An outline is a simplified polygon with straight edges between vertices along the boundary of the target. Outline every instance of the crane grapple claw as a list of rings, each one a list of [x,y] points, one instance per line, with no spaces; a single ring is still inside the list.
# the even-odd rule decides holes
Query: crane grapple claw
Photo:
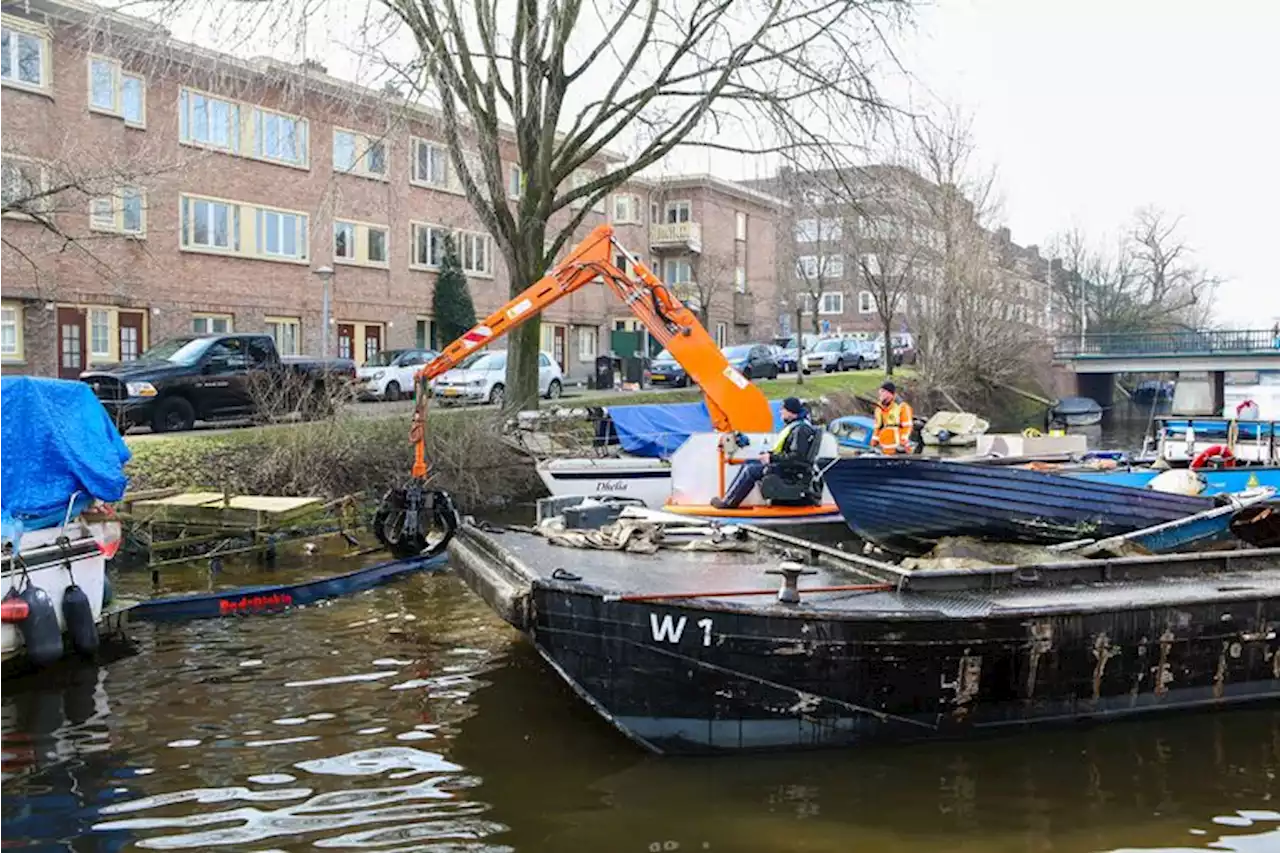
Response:
[[[384,495],[374,516],[373,525],[376,538],[399,560],[420,556],[431,557],[443,552],[460,524],[460,518],[449,493],[442,490],[426,488],[421,482],[414,481],[405,486],[393,487]]]

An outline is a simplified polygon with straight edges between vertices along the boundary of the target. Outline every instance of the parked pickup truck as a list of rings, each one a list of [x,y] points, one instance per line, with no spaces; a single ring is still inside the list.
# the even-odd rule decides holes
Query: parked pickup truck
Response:
[[[147,425],[155,432],[189,430],[196,420],[242,419],[297,410],[307,415],[328,410],[337,394],[348,391],[356,376],[355,364],[349,359],[324,360],[302,357],[280,357],[271,336],[263,334],[227,334],[173,338],[161,341],[133,361],[86,371],[80,375],[123,429],[133,425]]]

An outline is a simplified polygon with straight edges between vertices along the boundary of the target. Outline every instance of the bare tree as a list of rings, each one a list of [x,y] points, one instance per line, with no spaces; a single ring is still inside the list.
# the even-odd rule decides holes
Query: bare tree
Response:
[[[917,285],[908,301],[909,320],[916,336],[920,370],[925,387],[953,396],[972,396],[997,385],[1007,384],[1027,374],[1030,356],[1040,342],[1037,328],[1020,320],[1019,280],[1009,271],[1001,268],[990,225],[998,211],[994,170],[980,166],[968,117],[951,108],[934,119],[916,121],[913,130],[912,168],[925,180],[914,197],[920,213],[920,223],[935,251],[934,258],[922,266]]]
[[[692,280],[684,289],[688,298],[679,297],[690,304],[702,325],[710,330],[711,312],[715,301],[723,294],[732,293],[734,289],[737,266],[733,258],[717,253],[708,253],[704,252],[693,257],[691,262]]]
[[[1179,220],[1151,207],[1138,210],[1131,225],[1119,235],[1112,250],[1093,245],[1079,230],[1069,231],[1055,238],[1056,253],[1061,257],[1065,274],[1054,280],[1053,295],[1057,305],[1070,316],[1076,333],[1128,333],[1184,327],[1201,328],[1210,321],[1216,287],[1222,281],[1192,261],[1193,249],[1178,233]]]
[[[900,212],[888,212],[867,221],[858,258],[858,266],[867,290],[871,293],[883,335],[885,372],[888,376],[893,374],[893,330],[895,321],[901,322],[906,312],[908,298],[917,288],[917,282],[927,262],[928,229],[917,228],[911,217]]]
[[[412,33],[420,56],[403,70],[407,82],[440,101],[448,144],[469,200],[496,241],[509,271],[513,294],[535,281],[593,205],[629,178],[684,145],[763,154],[779,147],[773,138],[804,128],[811,138],[814,119],[837,96],[844,110],[875,111],[885,107],[869,77],[887,32],[901,24],[910,12],[908,0],[771,0],[750,8],[725,0],[672,5],[655,0],[619,0],[589,8],[575,0],[559,3],[434,0],[380,0]],[[508,361],[508,397],[513,406],[536,407],[538,327],[536,319],[515,332]],[[502,154],[510,139],[526,183],[518,204],[509,205]],[[626,161],[603,164],[615,144],[632,148]],[[553,217],[567,211],[567,222],[557,236],[546,238]],[[469,165],[463,151],[476,150],[479,159]]]

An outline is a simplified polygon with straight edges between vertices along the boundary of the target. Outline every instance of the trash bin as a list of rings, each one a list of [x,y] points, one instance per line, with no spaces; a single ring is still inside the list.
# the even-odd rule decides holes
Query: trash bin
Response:
[[[624,383],[629,384],[633,383],[638,386],[642,386],[644,375],[644,359],[633,356],[623,357],[623,379]]]
[[[595,370],[593,378],[593,388],[600,390],[612,390],[615,384],[613,360],[612,355],[600,355],[595,360]]]

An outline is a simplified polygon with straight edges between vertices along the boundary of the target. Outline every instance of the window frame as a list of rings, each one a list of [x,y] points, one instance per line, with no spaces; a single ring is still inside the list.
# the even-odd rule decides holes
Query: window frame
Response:
[[[458,229],[452,232],[454,237],[455,245],[463,271],[470,277],[492,278],[494,274],[494,259],[492,236],[486,233]],[[477,239],[484,246],[485,264],[483,268],[468,264],[467,259],[469,254],[474,258]]]
[[[204,336],[213,335],[228,335],[235,334],[234,327],[234,314],[211,312],[192,312],[191,317],[192,334]],[[225,321],[227,327],[222,331],[212,330],[212,323],[220,320]],[[205,321],[207,327],[205,331],[196,330],[195,323],[201,320]]]
[[[310,134],[309,119],[303,116],[294,114],[257,105],[249,105],[251,109],[250,120],[250,132],[253,139],[253,159],[303,170],[310,170]],[[295,146],[301,159],[293,161],[266,153],[266,127],[268,119],[285,120],[293,122],[295,126],[294,132]]]
[[[111,359],[112,355],[112,349],[111,345],[113,324],[112,319],[112,311],[107,308],[88,306],[86,310],[85,322],[87,333],[87,355],[91,358]],[[105,321],[105,348],[100,350],[95,348],[96,342],[94,337],[99,328],[95,322],[95,314]]]
[[[627,224],[642,225],[641,216],[641,204],[640,197],[634,193],[615,193],[612,197],[612,202],[610,209],[612,222],[616,224]],[[629,200],[631,209],[629,216],[618,216],[618,203],[624,199]]]
[[[508,185],[507,190],[509,199],[514,200],[520,200],[523,196],[527,184],[522,166],[513,163],[508,165]]]
[[[871,314],[877,312],[877,308],[875,296],[873,292],[866,290],[861,290],[858,292],[857,305],[859,314]]]
[[[692,199],[674,199],[665,202],[662,209],[662,219],[661,224],[668,225],[688,224],[693,222],[692,203]],[[672,210],[678,211],[684,208],[687,212],[686,218],[682,220],[678,218],[674,220],[669,219],[669,214]]]
[[[247,156],[242,153],[243,132],[241,107],[246,105],[238,101],[189,86],[181,86],[179,92],[178,108],[179,114],[179,142],[184,145],[241,156]],[[197,97],[207,102],[220,102],[228,105],[227,125],[228,141],[227,145],[195,138],[193,131],[193,100]],[[212,116],[208,115],[206,121],[208,129],[212,130]]]
[[[443,235],[450,234],[452,230],[440,224],[411,220],[410,225],[411,235],[409,268],[414,270],[429,271],[433,272],[438,271],[440,266],[439,261],[442,257],[433,264],[429,259],[425,262],[419,262],[418,257],[419,231],[429,232],[436,231]],[[428,237],[428,251],[431,245]],[[440,247],[443,252],[443,244],[441,240]]]
[[[447,145],[431,140],[414,136],[411,140],[411,158],[410,181],[411,185],[434,190],[453,192],[451,175],[454,171]],[[443,178],[441,182],[437,183],[424,179],[419,175],[419,148],[433,149],[441,155],[442,159]]]
[[[12,167],[21,171],[25,168],[38,170],[39,189],[42,194],[48,192],[51,186],[50,173],[50,165],[44,161],[34,158],[21,155],[4,155],[0,160],[0,185],[3,181],[3,171],[5,167]],[[34,212],[52,216],[52,198],[43,194],[32,206]],[[31,221],[35,221],[35,217],[28,213],[20,210],[15,210],[3,213],[3,218]],[[27,181],[25,175],[22,180]]]
[[[0,86],[46,95],[52,97],[53,86],[52,45],[52,33],[48,28],[27,20],[7,15],[0,18],[0,27],[9,32],[12,55],[9,59],[11,74],[0,78]],[[18,64],[18,40],[21,36],[35,40],[40,45],[40,81],[36,83],[21,80],[16,75]]]
[[[271,336],[276,346],[278,354],[282,356],[294,356],[301,355],[302,346],[301,317],[296,317],[268,315],[263,318],[264,324],[267,328],[267,334]],[[291,327],[293,331],[293,342],[294,346],[292,351],[286,351],[277,335],[278,327]]]
[[[578,348],[578,363],[589,363],[594,362],[598,354],[599,331],[598,327],[578,326],[578,338],[577,342]],[[590,346],[584,346],[585,341],[590,341]]]
[[[333,172],[386,182],[390,180],[390,156],[387,136],[376,136],[353,129],[334,125],[332,130],[331,145],[331,154],[337,151],[337,142],[339,134],[346,134],[353,138],[353,165],[349,168],[341,168],[335,156],[330,157]],[[380,173],[368,169],[369,156],[376,146],[381,148],[383,169]]]
[[[142,75],[126,71],[121,60],[104,54],[89,53],[86,58],[87,88],[88,109],[92,113],[111,116],[122,119],[126,127],[145,130],[146,126],[146,80]],[[110,67],[111,75],[111,105],[105,106],[94,102],[94,63],[103,63]],[[137,120],[127,117],[125,109],[125,80],[138,81],[140,97],[140,116]]]
[[[818,312],[819,316],[832,316],[841,315],[845,312],[843,303],[844,295],[843,291],[837,290],[832,291],[823,291],[818,300]],[[827,305],[828,297],[835,297],[837,304],[836,310],[828,310]]]
[[[0,361],[7,363],[23,363],[25,359],[24,338],[25,306],[19,302],[5,301],[0,304],[0,329],[9,322],[4,319],[3,312],[13,312],[12,321],[14,332],[14,348],[8,352],[4,352],[2,332],[0,335]]]
[[[179,219],[178,238],[180,251],[242,258],[242,259],[301,265],[310,264],[310,233],[311,217],[307,212],[244,201],[179,192]],[[228,247],[201,244],[194,242],[196,205],[201,202],[228,206]],[[268,214],[295,217],[297,255],[271,254],[266,251],[266,226]],[[284,246],[284,234],[282,230],[280,246]]]
[[[145,239],[147,231],[147,213],[146,190],[135,186],[123,186],[116,189],[111,196],[100,196],[89,200],[89,229],[96,232],[116,234],[136,239]],[[125,228],[125,195],[131,191],[140,199],[139,226],[136,230]],[[110,205],[111,217],[110,225],[104,224],[96,219],[95,207],[104,202]]]
[[[735,240],[743,242],[747,241],[748,227],[748,216],[746,212],[742,211],[735,211]]]
[[[728,332],[727,323],[718,320],[715,324],[714,335],[717,349],[722,349],[728,346]]]
[[[388,225],[345,218],[334,217],[333,226],[334,230],[333,245],[333,262],[337,264],[385,269],[389,267],[390,251],[390,229]],[[351,256],[338,255],[336,249],[337,229],[341,226],[349,227],[351,235]],[[370,233],[379,230],[383,235],[384,260],[380,261],[370,260]]]

